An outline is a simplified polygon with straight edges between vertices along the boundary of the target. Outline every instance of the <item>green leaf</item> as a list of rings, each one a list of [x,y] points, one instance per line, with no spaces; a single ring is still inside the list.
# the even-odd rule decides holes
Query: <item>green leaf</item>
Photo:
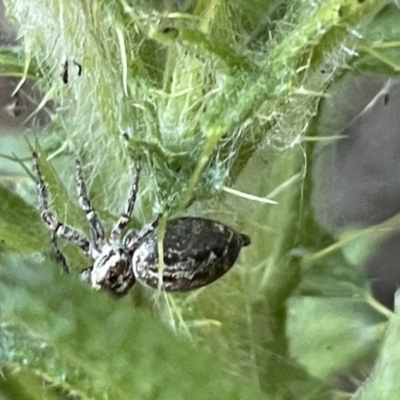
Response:
[[[7,248],[20,251],[22,253],[27,253],[43,249],[43,243],[49,242],[49,237],[41,220],[39,214],[34,207],[29,205],[21,198],[0,185],[0,197],[1,201],[0,208],[0,240],[3,246],[7,246]]]
[[[331,377],[336,373],[342,372],[350,369],[353,365],[367,361],[371,362],[376,354],[380,340],[387,324],[385,318],[370,307],[363,299],[350,298],[293,297],[288,304],[289,311],[287,325],[291,355],[307,368],[312,375],[324,379]]]
[[[88,378],[84,390],[89,397],[115,399],[133,398],[148,399],[218,399],[222,398],[253,399],[266,398],[258,390],[238,377],[230,375],[218,358],[218,354],[203,354],[183,337],[178,337],[163,324],[134,307],[129,298],[117,301],[102,293],[93,293],[70,276],[61,276],[53,265],[42,265],[15,255],[1,258],[0,299],[2,306],[2,321],[28,325],[47,345],[53,347],[61,358],[69,365],[74,365]],[[43,370],[43,376],[48,369],[49,359],[43,354],[38,353],[35,368]],[[74,389],[74,377],[66,375],[66,382]],[[15,349],[21,348],[21,343]]]
[[[400,383],[399,379],[400,373],[400,354],[398,350],[398,346],[400,339],[400,327],[399,310],[398,306],[400,298],[397,291],[396,298],[397,305],[396,312],[390,320],[383,342],[381,346],[379,355],[376,361],[375,366],[370,376],[351,398],[353,400],[381,400],[396,399],[400,397]]]

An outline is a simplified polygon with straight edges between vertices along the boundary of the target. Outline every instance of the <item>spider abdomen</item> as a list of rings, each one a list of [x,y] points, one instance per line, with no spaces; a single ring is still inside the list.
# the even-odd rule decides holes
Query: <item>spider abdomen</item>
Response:
[[[158,288],[160,274],[162,277],[162,290],[169,292],[189,291],[209,284],[228,272],[235,262],[242,247],[250,244],[250,239],[247,235],[241,234],[221,223],[213,220],[201,218],[186,217],[168,220],[163,243],[164,261],[162,275],[159,270],[157,240],[156,232],[147,237],[134,252],[132,261],[133,273],[137,281],[148,287]]]

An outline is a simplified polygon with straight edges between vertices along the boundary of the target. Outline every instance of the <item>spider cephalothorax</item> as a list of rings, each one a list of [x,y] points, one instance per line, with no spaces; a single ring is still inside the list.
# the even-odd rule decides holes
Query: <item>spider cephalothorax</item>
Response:
[[[207,285],[225,274],[234,264],[242,247],[250,244],[250,238],[246,235],[238,233],[220,222],[208,219],[192,217],[177,218],[167,221],[163,243],[163,265],[159,269],[159,262],[157,240],[157,228],[159,217],[150,224],[146,225],[139,231],[130,231],[122,238],[122,232],[130,220],[135,203],[141,164],[136,163],[136,172],[124,210],[107,239],[100,221],[89,200],[79,160],[76,164],[76,173],[79,202],[85,213],[91,229],[91,241],[77,230],[58,221],[55,214],[50,208],[47,188],[43,180],[39,167],[37,154],[33,152],[33,169],[37,185],[41,216],[50,230],[53,249],[65,272],[70,272],[65,259],[57,245],[57,236],[61,237],[80,247],[87,256],[92,259],[93,265],[82,270],[80,276],[95,289],[103,288],[118,296],[124,296],[137,281],[146,286],[153,288],[159,287],[166,291],[187,291]]]

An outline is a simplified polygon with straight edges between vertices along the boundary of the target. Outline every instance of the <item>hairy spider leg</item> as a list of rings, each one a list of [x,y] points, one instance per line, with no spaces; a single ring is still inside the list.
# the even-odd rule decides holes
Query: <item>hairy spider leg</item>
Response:
[[[63,272],[68,274],[70,273],[70,269],[64,256],[58,246],[57,239],[57,237],[54,231],[51,231],[51,243],[52,251],[56,260],[60,265]]]
[[[139,159],[135,164],[135,176],[133,180],[127,200],[125,204],[124,210],[116,224],[114,226],[111,233],[111,240],[115,242],[120,240],[122,231],[126,226],[130,220],[135,205],[138,189],[139,179],[141,168],[141,163]]]
[[[134,251],[143,240],[152,233],[154,232],[158,225],[159,221],[163,214],[161,212],[152,223],[145,225],[138,233],[136,230],[132,230],[127,233],[124,240],[124,245],[128,251]]]
[[[76,175],[79,203],[82,209],[85,211],[87,220],[90,223],[92,239],[97,250],[99,251],[104,244],[105,235],[103,227],[99,219],[97,214],[92,207],[91,203],[88,196],[85,182],[83,177],[82,170],[80,162],[76,159]]]
[[[42,221],[43,220],[45,222],[52,234],[52,248],[57,247],[56,255],[61,252],[58,248],[56,238],[58,236],[63,238],[80,247],[86,254],[90,256],[89,252],[90,250],[90,242],[78,231],[58,221],[56,215],[50,210],[48,193],[46,185],[43,180],[38,161],[38,156],[35,151],[33,154],[33,170],[36,182]]]

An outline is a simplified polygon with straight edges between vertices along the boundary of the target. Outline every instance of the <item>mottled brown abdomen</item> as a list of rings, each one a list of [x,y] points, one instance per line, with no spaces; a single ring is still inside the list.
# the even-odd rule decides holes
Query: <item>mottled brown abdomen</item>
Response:
[[[213,220],[201,218],[186,217],[168,220],[163,244],[164,250],[164,268],[162,274],[162,289],[169,292],[189,291],[209,284],[224,275],[234,264],[242,247],[250,244],[250,237],[237,232],[223,224]],[[155,233],[145,239],[134,253],[132,261],[133,271],[137,281],[148,287],[154,288],[158,287],[160,273],[158,267],[157,234]]]

